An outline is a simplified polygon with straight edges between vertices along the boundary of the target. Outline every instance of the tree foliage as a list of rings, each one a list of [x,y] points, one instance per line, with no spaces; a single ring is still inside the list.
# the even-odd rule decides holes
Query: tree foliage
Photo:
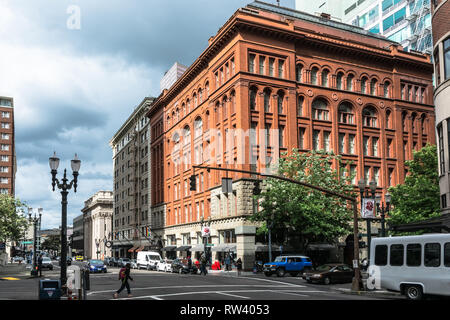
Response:
[[[393,208],[390,212],[390,216],[387,220],[390,224],[397,225],[420,221],[440,216],[440,199],[437,150],[436,145],[427,145],[419,151],[413,152],[413,160],[405,161],[405,165],[409,168],[409,174],[405,179],[404,183],[388,189],[391,196],[391,203]]]
[[[41,248],[44,250],[51,250],[58,251],[61,247],[61,239],[60,235],[51,235],[43,241],[41,245]]]
[[[316,190],[307,187],[276,179],[268,179],[264,182],[266,186],[261,194],[254,197],[259,202],[260,210],[253,214],[251,220],[263,222],[263,226],[260,230],[267,231],[267,221],[273,221],[272,232],[283,232],[287,230],[292,230],[300,236],[304,247],[310,242],[324,242],[333,243],[340,237],[348,234],[352,231],[350,222],[353,216],[353,211],[345,199],[328,195]],[[353,177],[349,176],[339,175],[339,171],[332,168],[332,162],[338,168],[342,168],[344,164],[340,156],[320,151],[313,151],[306,153],[301,153],[295,148],[290,155],[285,155],[279,160],[278,175],[324,188],[348,196],[355,196],[351,182]]]
[[[19,200],[9,195],[5,194],[0,194],[0,241],[4,242],[11,241],[18,241],[23,238],[23,235],[28,224],[27,219],[22,215],[26,206],[26,205]]]

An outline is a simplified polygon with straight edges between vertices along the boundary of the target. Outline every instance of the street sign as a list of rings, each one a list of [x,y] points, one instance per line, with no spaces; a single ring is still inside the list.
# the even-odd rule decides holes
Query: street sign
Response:
[[[211,243],[207,243],[206,246],[208,247],[212,247],[215,245]]]
[[[24,245],[29,244],[33,244],[33,241],[22,241],[21,244]]]
[[[202,229],[202,237],[209,237],[210,235],[210,233],[211,231],[209,226],[203,226]]]

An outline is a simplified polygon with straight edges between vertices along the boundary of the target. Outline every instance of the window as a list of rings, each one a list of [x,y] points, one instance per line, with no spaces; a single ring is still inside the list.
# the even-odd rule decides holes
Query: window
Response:
[[[377,81],[376,79],[372,79],[370,85],[370,94],[372,95],[376,95],[376,91]]]
[[[305,128],[299,128],[299,149],[305,149],[304,138],[305,140]]]
[[[327,152],[331,151],[330,150],[330,132],[324,131],[323,136],[324,134],[324,150]]]
[[[2,129],[9,129],[10,128],[10,124],[8,123],[2,123],[1,126]]]
[[[345,88],[349,91],[352,91],[353,89],[353,83],[354,75],[350,74],[347,77],[347,88]]]
[[[424,254],[424,265],[427,267],[439,267],[441,263],[441,245],[438,243],[427,243],[426,245],[425,243]]]
[[[256,55],[254,54],[250,54],[249,57],[249,61],[248,68],[249,72],[254,73],[255,71],[255,61]]]
[[[420,266],[421,264],[421,245],[419,244],[408,244],[407,247],[406,259],[407,261],[407,266]]]
[[[279,126],[279,147],[283,147],[284,145],[283,140],[284,142],[284,131],[285,127],[283,126]]]
[[[256,108],[256,90],[253,86],[250,90],[250,108],[251,110],[255,110]]]
[[[279,92],[277,96],[277,104],[278,112],[279,114],[283,113],[283,104],[284,94],[281,92]]]
[[[402,266],[404,262],[404,246],[401,244],[394,244],[390,246],[390,265],[393,266]]]
[[[447,207],[447,199],[446,194],[442,194],[441,197],[441,208],[443,208],[443,209]]]
[[[280,78],[284,78],[284,60],[279,60],[278,63],[278,77]]]
[[[444,266],[446,267],[450,267],[450,242],[446,243],[445,242],[444,249]]]
[[[371,107],[368,107],[363,110],[363,126],[376,128],[377,126],[377,113],[375,108]]]
[[[8,112],[2,111],[2,117],[5,118],[10,118],[10,112]]]
[[[376,157],[380,156],[378,154],[378,138],[374,137],[372,137],[372,156]]]
[[[8,162],[9,160],[9,156],[7,155],[2,155],[1,157],[1,161],[4,162]]]
[[[363,155],[366,156],[368,155],[369,143],[369,137],[365,136],[363,138]]]
[[[297,103],[297,114],[298,118],[299,116],[303,116],[303,112],[304,98],[303,96],[298,96]]]
[[[265,74],[264,70],[265,64],[265,58],[264,56],[260,56],[259,59],[259,74],[263,75],[264,74]]]
[[[296,67],[296,81],[298,82],[302,82],[302,72],[303,66],[300,64],[299,63]]]
[[[439,154],[440,173],[442,176],[445,172],[445,164],[444,149],[443,132],[442,123],[440,123],[437,127],[438,138],[439,144],[438,142]]]
[[[338,89],[342,90],[343,88],[343,75],[345,75],[341,72],[339,72],[336,77],[336,85],[337,89]]]
[[[327,87],[328,87],[328,77],[329,71],[326,69],[325,68],[322,72],[322,86]]]
[[[350,175],[352,178],[352,184],[355,185],[356,183],[356,172],[357,166],[355,165],[351,165],[350,168]]]
[[[328,106],[327,102],[323,99],[320,98],[313,101],[312,106],[312,118],[318,120],[323,120],[328,121],[328,112],[329,114]]]
[[[352,106],[348,103],[346,102],[344,102],[340,104],[338,110],[338,115],[339,121],[340,123],[353,124],[354,122],[354,115]]]
[[[271,92],[270,91],[266,89],[265,91],[264,89],[264,110],[265,112],[269,112],[270,110],[270,96]]]
[[[375,265],[380,266],[385,266],[387,263],[387,245],[376,245],[375,250]]]
[[[448,38],[444,41],[443,46],[444,65],[445,76],[445,80],[450,78],[450,38]]]
[[[318,72],[319,69],[317,67],[313,67],[311,70],[311,83],[317,85],[318,80],[317,76]]]
[[[316,130],[314,130],[313,133],[313,150],[319,150],[319,139],[320,131]]]
[[[275,59],[273,58],[269,58],[269,76],[272,76],[273,78],[274,74],[274,67]]]
[[[341,133],[339,133],[338,142],[339,153],[341,154],[345,153],[345,134]]]
[[[367,90],[367,78],[365,77],[364,76],[361,80],[361,93],[364,93],[365,94]]]
[[[349,153],[351,154],[355,154],[355,135],[351,134],[349,136]]]
[[[384,97],[388,98],[389,96],[389,92],[390,84],[389,82],[385,82],[383,86],[383,93]]]

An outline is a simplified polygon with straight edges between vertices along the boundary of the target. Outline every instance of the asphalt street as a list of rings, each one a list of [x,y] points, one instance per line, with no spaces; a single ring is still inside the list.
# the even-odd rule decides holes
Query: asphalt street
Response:
[[[293,277],[289,275],[281,278],[275,276],[267,277],[262,274],[247,274],[237,277],[236,272],[226,273],[210,273],[206,275],[179,274],[142,270],[132,270],[131,275],[134,280],[130,282],[132,297],[127,297],[126,289],[119,295],[118,300],[199,300],[238,300],[242,301],[263,300],[364,300],[391,299],[401,299],[401,297],[385,295],[352,295],[344,292],[350,288],[350,284],[335,284],[329,285],[309,284],[300,277]],[[113,293],[121,286],[118,277],[118,268],[109,267],[108,273],[90,274],[90,290],[87,294],[87,300],[113,300]],[[38,288],[39,278],[26,277],[15,280],[0,282],[0,299],[11,300],[38,300]],[[55,262],[55,267],[53,271],[44,271],[42,278],[59,279],[60,269]]]

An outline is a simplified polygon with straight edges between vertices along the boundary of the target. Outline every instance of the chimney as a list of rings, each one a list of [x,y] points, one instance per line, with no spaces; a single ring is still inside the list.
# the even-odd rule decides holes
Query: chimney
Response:
[[[324,18],[328,20],[332,19],[331,18],[331,15],[327,13],[322,12],[320,16],[323,18]]]

